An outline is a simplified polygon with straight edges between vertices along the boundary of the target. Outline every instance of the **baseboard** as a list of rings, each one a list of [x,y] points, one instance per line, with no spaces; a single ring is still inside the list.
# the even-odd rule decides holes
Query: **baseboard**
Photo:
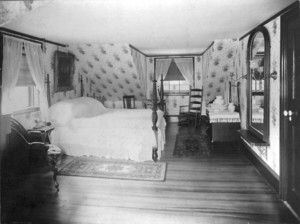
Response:
[[[261,174],[267,181],[272,188],[279,194],[279,179],[277,175],[272,171],[264,161],[255,154],[243,140],[239,140],[241,141],[240,145],[240,149],[247,157],[253,164]]]

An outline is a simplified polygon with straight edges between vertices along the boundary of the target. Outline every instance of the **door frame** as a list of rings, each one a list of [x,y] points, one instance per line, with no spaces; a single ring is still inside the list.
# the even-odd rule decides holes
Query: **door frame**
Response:
[[[298,1],[292,9],[286,13],[281,17],[281,61],[280,92],[280,178],[279,195],[282,200],[286,202],[287,201],[288,187],[288,178],[289,174],[288,171],[288,167],[289,151],[286,143],[288,142],[288,130],[289,122],[287,118],[283,116],[284,110],[288,110],[288,100],[289,102],[288,95],[288,84],[287,61],[287,54],[288,34],[287,23],[294,18],[300,16],[300,5]],[[298,218],[299,220],[299,213]]]

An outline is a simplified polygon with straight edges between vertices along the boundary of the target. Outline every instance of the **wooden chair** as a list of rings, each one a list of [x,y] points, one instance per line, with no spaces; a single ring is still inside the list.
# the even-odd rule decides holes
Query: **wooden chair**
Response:
[[[126,95],[128,96],[123,96],[123,105],[124,109],[135,109],[135,96],[133,95]]]
[[[192,119],[194,119],[195,129],[198,125],[200,117],[201,119],[202,103],[202,89],[194,88],[190,88],[189,95],[189,103],[188,105],[180,106],[179,111],[179,119],[178,124],[180,125],[189,124]]]

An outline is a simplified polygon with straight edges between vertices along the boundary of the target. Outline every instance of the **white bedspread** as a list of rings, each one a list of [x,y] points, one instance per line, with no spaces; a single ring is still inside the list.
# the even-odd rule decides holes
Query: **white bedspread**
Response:
[[[57,125],[51,135],[51,143],[60,147],[65,154],[76,156],[94,156],[118,159],[128,159],[136,161],[147,161],[152,160],[152,147],[156,145],[155,135],[152,129],[152,111],[148,109],[106,109],[96,116],[85,118],[75,118],[66,124],[64,125]],[[164,150],[165,138],[165,129],[166,123],[163,117],[163,112],[159,110],[158,113],[158,120],[157,124],[158,128],[158,155],[160,160],[162,150]]]

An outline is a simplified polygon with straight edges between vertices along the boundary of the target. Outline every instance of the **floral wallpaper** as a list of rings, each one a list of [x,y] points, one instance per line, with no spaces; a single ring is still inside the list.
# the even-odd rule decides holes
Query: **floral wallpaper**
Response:
[[[204,102],[208,103],[213,100],[216,96],[221,95],[223,96],[226,103],[228,103],[229,99],[229,87],[228,80],[229,82],[230,73],[234,74],[235,78],[237,74],[236,66],[237,50],[239,44],[238,40],[227,39],[225,40],[216,40],[209,50],[203,55],[204,58],[203,63],[205,63],[204,67],[206,66],[205,70],[203,87],[204,91]]]
[[[137,100],[145,99],[145,92],[142,87],[142,84],[136,69],[130,50],[130,46],[127,44],[115,44],[82,44],[70,45],[69,49],[76,57],[75,61],[76,70],[74,79],[75,81],[76,91],[80,91],[79,84],[80,78],[82,75],[84,87],[84,96],[93,96],[101,98],[104,101],[115,101],[122,100],[124,95],[135,95]]]

